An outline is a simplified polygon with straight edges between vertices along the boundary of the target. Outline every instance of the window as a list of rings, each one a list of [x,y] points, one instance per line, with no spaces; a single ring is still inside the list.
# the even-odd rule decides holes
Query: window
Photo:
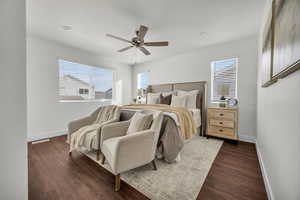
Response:
[[[59,60],[59,95],[61,101],[82,101],[105,100],[112,100],[113,76],[113,71],[109,70],[77,63],[75,63],[63,60]]]
[[[147,87],[148,89],[149,81],[149,72],[142,72],[137,75],[137,82],[138,96],[143,96],[146,92]]]
[[[219,61],[215,61],[211,63],[211,100],[214,101],[220,101],[223,97],[227,99],[230,98],[237,98],[237,67],[238,61],[237,57],[232,59],[223,60]]]
[[[81,88],[79,90],[79,94],[88,94],[89,93],[89,89],[85,89]]]

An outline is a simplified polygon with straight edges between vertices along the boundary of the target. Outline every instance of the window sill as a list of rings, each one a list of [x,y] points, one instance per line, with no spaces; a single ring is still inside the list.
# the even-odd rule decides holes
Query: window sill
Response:
[[[214,100],[210,102],[213,103],[222,103],[226,102],[226,100],[222,101],[223,100]]]
[[[224,101],[220,100],[211,100],[210,103],[214,104],[225,103],[228,101],[226,100],[222,100]],[[234,99],[239,100],[237,98]],[[238,100],[238,102],[239,102],[239,101]]]
[[[113,100],[59,100],[59,103],[100,103],[98,102],[105,103],[112,103]]]

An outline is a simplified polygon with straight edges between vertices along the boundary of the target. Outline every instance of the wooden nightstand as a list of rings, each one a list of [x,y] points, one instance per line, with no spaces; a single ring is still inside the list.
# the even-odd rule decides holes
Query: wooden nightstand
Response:
[[[208,126],[207,132],[207,136],[213,136],[217,137],[230,139],[234,140],[238,140],[238,108],[236,107],[224,107],[226,108],[218,107],[210,107],[209,109],[208,107],[207,120],[207,128]]]

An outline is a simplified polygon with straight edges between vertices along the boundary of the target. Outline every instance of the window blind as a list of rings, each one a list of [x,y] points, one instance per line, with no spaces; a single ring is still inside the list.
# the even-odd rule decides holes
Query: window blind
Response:
[[[233,58],[233,59],[224,60],[220,61],[216,61],[212,62],[212,86],[211,90],[212,101],[219,101],[223,95],[226,99],[231,98],[237,98],[237,58]],[[224,90],[220,90],[220,88],[224,87],[225,84],[226,86],[226,91],[228,87],[228,91],[224,93],[223,94],[221,93],[225,91]]]

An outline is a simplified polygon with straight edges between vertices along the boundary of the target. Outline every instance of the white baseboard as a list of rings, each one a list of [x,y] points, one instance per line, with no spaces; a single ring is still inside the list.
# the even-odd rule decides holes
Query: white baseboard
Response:
[[[59,136],[64,135],[68,134],[67,133],[67,131],[66,130],[62,130],[60,131],[56,131],[45,133],[40,134],[38,135],[28,136],[27,139],[28,142],[32,142],[33,141],[45,139]]]
[[[263,178],[267,194],[268,198],[268,200],[275,200],[274,197],[271,187],[267,172],[263,161],[263,158],[260,151],[258,143],[256,141],[256,149],[259,162],[262,173]]]
[[[246,135],[239,135],[239,141],[247,142],[256,144],[256,138],[251,137]]]

